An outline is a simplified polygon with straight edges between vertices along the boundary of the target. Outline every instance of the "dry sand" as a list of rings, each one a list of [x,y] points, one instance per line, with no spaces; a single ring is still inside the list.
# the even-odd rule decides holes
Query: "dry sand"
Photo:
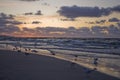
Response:
[[[57,59],[55,58],[44,56],[40,55],[32,54],[26,56],[26,55],[20,52],[10,51],[0,50],[0,80],[120,80],[120,79],[104,74],[96,71],[94,71],[88,74],[89,73],[85,73],[84,67],[80,66],[76,64],[71,66],[71,62],[66,61]]]

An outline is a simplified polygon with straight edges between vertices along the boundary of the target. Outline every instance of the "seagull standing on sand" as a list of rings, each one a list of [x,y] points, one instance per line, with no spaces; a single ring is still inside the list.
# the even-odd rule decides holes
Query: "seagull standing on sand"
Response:
[[[73,60],[77,61],[77,59],[78,55],[74,55],[75,59]]]
[[[98,65],[98,58],[96,57],[95,56],[93,64],[96,66]]]

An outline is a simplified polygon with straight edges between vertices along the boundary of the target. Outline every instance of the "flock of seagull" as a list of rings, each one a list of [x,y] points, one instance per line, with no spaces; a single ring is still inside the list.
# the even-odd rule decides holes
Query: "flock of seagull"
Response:
[[[97,70],[98,62],[98,57],[93,57],[93,62],[92,63],[95,67],[93,69],[85,68],[83,69],[84,71],[87,75]],[[33,50],[29,48],[24,48],[24,52],[25,50],[24,54],[27,56],[30,55],[30,52],[37,53],[38,51],[37,50]],[[18,46],[14,46],[13,50],[19,52],[23,52],[21,50],[22,46],[20,44],[19,48]],[[50,51],[51,55],[55,56],[57,54],[55,52],[49,49],[46,50]],[[71,62],[70,65],[72,68],[75,67],[76,63],[75,62]],[[80,55],[74,55],[75,59],[74,57],[74,61],[77,61],[77,57]],[[34,46],[36,49],[36,42]],[[6,44],[6,48],[8,45],[9,44]]]

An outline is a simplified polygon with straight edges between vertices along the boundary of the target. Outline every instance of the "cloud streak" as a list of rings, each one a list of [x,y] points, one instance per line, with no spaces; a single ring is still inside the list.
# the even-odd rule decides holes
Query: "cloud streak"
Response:
[[[24,13],[24,15],[43,15],[41,11],[42,10],[38,10],[36,13],[30,12]]]
[[[22,1],[32,2],[35,1],[40,1],[38,0],[19,0]]]
[[[24,13],[24,15],[33,15],[33,13],[31,12],[27,13]]]

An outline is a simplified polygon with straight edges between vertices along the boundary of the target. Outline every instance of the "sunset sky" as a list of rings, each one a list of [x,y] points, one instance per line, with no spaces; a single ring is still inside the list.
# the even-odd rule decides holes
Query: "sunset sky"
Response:
[[[6,35],[20,37],[79,37],[77,38],[89,37],[112,38],[120,38],[120,0],[0,0],[0,35]]]

